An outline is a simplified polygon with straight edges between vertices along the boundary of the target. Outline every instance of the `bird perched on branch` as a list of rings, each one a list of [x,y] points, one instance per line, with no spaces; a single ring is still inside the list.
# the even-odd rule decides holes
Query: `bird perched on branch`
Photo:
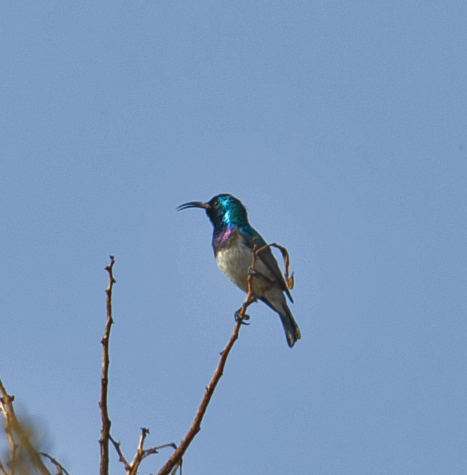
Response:
[[[278,313],[281,319],[289,346],[293,347],[295,343],[301,336],[299,328],[287,304],[284,294],[293,302],[291,295],[274,255],[269,247],[258,253],[254,269],[251,268],[253,257],[253,251],[267,245],[259,233],[250,226],[244,205],[236,198],[228,194],[221,194],[214,197],[208,202],[190,202],[180,205],[176,210],[182,210],[190,208],[204,208],[213,226],[213,232],[212,245],[218,266],[230,280],[234,282],[243,292],[248,292],[248,275],[252,273],[252,289],[254,297],[262,301]]]

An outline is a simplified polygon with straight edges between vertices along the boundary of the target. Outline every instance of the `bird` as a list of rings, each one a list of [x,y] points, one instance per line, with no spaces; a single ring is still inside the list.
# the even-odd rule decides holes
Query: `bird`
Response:
[[[301,335],[300,330],[287,304],[284,293],[293,304],[293,300],[277,262],[270,248],[266,248],[258,254],[254,269],[251,269],[254,249],[258,249],[267,245],[261,235],[249,224],[247,210],[240,200],[229,194],[218,194],[206,202],[195,201],[185,203],[177,207],[177,211],[193,208],[199,208],[204,209],[213,226],[212,245],[217,264],[221,271],[244,292],[248,292],[248,275],[252,274],[252,289],[255,299],[261,300],[279,315],[284,329],[288,345],[292,348]],[[235,317],[238,318],[238,310]]]

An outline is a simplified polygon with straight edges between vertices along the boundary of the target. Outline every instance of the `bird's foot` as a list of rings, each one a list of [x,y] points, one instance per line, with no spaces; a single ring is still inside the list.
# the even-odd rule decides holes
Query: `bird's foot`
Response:
[[[239,322],[244,325],[250,325],[244,320],[249,320],[250,318],[250,316],[246,314],[242,315],[241,312],[242,309],[240,309],[236,311],[234,315],[236,323],[237,322]]]

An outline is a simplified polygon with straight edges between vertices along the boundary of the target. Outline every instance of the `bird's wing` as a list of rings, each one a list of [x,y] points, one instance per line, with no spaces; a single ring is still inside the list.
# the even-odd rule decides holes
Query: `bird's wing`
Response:
[[[271,273],[280,285],[282,289],[287,295],[290,301],[293,302],[293,299],[283,277],[282,273],[270,247],[269,247],[260,252],[258,257]],[[247,243],[249,247],[253,249],[254,245],[259,248],[267,244],[260,234],[251,228],[247,231],[242,230],[241,234]]]

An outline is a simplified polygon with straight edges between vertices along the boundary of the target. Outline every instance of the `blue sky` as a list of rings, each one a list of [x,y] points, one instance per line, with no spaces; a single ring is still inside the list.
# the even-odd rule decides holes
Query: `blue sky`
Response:
[[[116,255],[109,403],[113,435],[132,459],[141,426],[150,428],[149,446],[182,440],[233,327],[233,315],[245,296],[217,270],[211,247],[211,225],[202,210],[174,211],[179,204],[228,192],[245,202],[252,224],[266,239],[288,247],[296,280],[292,310],[302,332],[302,340],[289,350],[277,315],[261,303],[250,308],[251,326],[243,328],[197,438],[185,456],[184,473],[263,474],[465,474],[467,470],[467,345],[467,198],[467,5],[463,2],[302,2],[88,2],[5,2],[0,14],[0,146],[0,243],[0,376],[21,410],[29,412],[47,434],[46,448],[75,475],[98,471],[100,340],[104,329],[108,255]],[[171,450],[147,459],[140,472],[155,474]],[[124,473],[114,454],[111,473]]]

